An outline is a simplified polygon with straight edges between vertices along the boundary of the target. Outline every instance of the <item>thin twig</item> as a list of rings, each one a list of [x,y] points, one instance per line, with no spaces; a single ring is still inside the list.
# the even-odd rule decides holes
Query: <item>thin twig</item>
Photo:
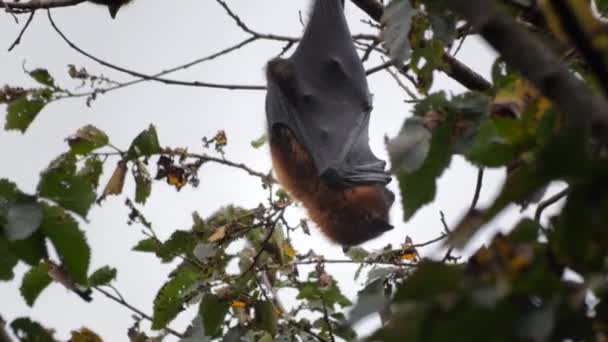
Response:
[[[185,81],[156,77],[131,70],[115,65],[92,55],[78,47],[75,43],[68,39],[66,35],[60,30],[52,18],[50,10],[47,12],[50,23],[59,36],[73,49],[88,58],[93,60],[98,63],[114,70],[147,80],[151,80],[171,85],[203,87],[232,90],[265,90],[266,86],[256,85],[223,84],[195,81]]]
[[[543,211],[550,206],[554,204],[569,194],[570,190],[570,187],[566,187],[566,188],[557,193],[539,204],[535,212],[535,221],[540,222],[541,216]]]
[[[36,12],[32,11],[25,24],[15,40],[8,49],[9,52],[13,50],[20,42],[22,37],[32,21]]]
[[[137,314],[143,318],[151,322],[153,321],[153,318],[130,304],[123,299],[120,298],[110,293],[99,287],[94,287],[95,290],[101,293],[110,299],[127,308],[133,312]],[[184,335],[166,326],[163,329],[169,333],[179,338],[184,338]]]
[[[480,196],[481,189],[482,189],[484,173],[484,169],[483,167],[479,167],[477,175],[477,178],[475,192],[470,206],[468,212],[470,212],[474,210],[476,206]]]

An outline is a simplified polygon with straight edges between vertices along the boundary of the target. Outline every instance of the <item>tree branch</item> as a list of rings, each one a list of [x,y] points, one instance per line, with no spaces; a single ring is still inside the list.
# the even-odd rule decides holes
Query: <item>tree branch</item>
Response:
[[[9,52],[13,50],[21,41],[21,39],[32,21],[34,17],[36,11],[32,11],[25,24],[15,40],[8,49]]]
[[[27,2],[0,1],[0,8],[9,8],[12,10],[20,10],[23,12],[29,12],[34,11],[40,9],[46,9],[62,7],[67,7],[76,5],[86,1],[87,0],[31,0]]]
[[[446,3],[450,8],[470,22],[480,33],[502,56],[505,61],[517,69],[529,80],[546,96],[562,109],[576,128],[583,129],[591,128],[592,134],[604,143],[608,143],[608,103],[605,99],[594,92],[581,80],[574,76],[555,54],[539,40],[520,26],[507,14],[496,5],[495,1],[483,0],[451,0]]]
[[[443,61],[446,65],[441,70],[450,77],[457,81],[470,90],[485,91],[491,88],[492,84],[486,80],[480,75],[447,53],[443,55]],[[352,2],[366,13],[373,19],[379,22],[381,22],[384,10],[383,5],[376,0],[351,0]]]

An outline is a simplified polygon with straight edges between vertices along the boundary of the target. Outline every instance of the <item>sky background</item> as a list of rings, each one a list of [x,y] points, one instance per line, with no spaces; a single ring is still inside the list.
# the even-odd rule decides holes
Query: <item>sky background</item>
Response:
[[[200,138],[213,136],[220,128],[226,130],[229,141],[225,156],[265,173],[271,168],[268,147],[253,149],[250,143],[265,132],[264,92],[170,86],[154,82],[145,82],[100,96],[87,108],[84,98],[63,100],[47,105],[25,133],[0,131],[0,178],[8,178],[26,192],[34,193],[40,173],[51,160],[68,148],[65,139],[84,125],[91,124],[106,132],[115,146],[126,149],[134,137],[152,123],[156,126],[162,146],[188,147],[191,152],[203,152]],[[52,11],[56,22],[69,38],[83,49],[114,64],[144,73],[152,74],[219,51],[247,37],[214,1],[183,0],[178,3],[167,1],[138,1],[119,12],[116,20],[110,19],[106,9],[86,3]],[[133,197],[134,182],[128,176],[124,195],[109,198],[100,206],[95,205],[89,214],[89,222],[80,222],[92,247],[91,271],[105,264],[118,268],[117,287],[131,304],[147,313],[152,314],[152,300],[175,264],[160,264],[153,255],[129,251],[143,236],[140,227],[127,225],[128,210],[123,204],[126,196]],[[166,239],[175,229],[190,229],[191,213],[197,210],[204,218],[222,206],[233,203],[250,209],[264,201],[266,196],[257,179],[240,170],[206,163],[199,172],[201,182],[198,188],[186,187],[179,193],[161,181],[154,184],[152,194],[142,211],[153,224],[161,239]],[[56,337],[66,341],[71,331],[87,325],[108,341],[127,341],[126,331],[132,324],[131,312],[96,293],[92,303],[86,303],[56,283],[46,289],[32,308],[27,307],[18,290],[21,278],[27,268],[21,264],[13,282],[0,282],[0,314],[9,322],[19,316],[29,316],[56,330]],[[71,50],[52,29],[44,12],[39,12],[18,46],[11,52],[6,51],[27,19],[22,15],[18,26],[9,14],[0,15],[0,83],[27,87],[36,85],[22,69],[47,68],[61,86],[73,89],[80,84],[67,76],[67,64],[84,67],[92,74],[102,74],[119,82],[131,80],[129,76],[105,68]],[[456,223],[470,204],[475,187],[476,169],[458,156],[438,182],[438,194],[434,203],[425,207],[409,222],[403,223],[399,198],[392,209],[391,218],[395,229],[362,246],[367,249],[378,249],[390,243],[398,245],[409,235],[416,244],[437,237],[442,232],[439,211],[444,211],[448,225]],[[282,46],[275,42],[260,41],[222,58],[170,75],[176,80],[264,85],[264,62],[280,53]],[[403,101],[408,98],[389,74],[382,72],[368,77],[370,89],[375,97],[370,126],[370,143],[375,154],[385,160],[384,136],[395,137],[412,107]],[[305,18],[309,7],[309,0],[233,0],[228,3],[251,28],[259,32],[299,37],[302,30],[299,13]],[[495,53],[478,39],[472,38],[465,43],[457,58],[487,78]],[[299,253],[311,248],[328,258],[344,258],[341,248],[330,243],[313,227],[310,236],[297,234],[293,245]],[[327,265],[347,296],[353,298],[365,279],[352,281],[356,265]],[[482,245],[496,230],[509,228],[519,213],[519,208],[509,208],[475,240],[472,247]],[[486,171],[479,206],[490,203],[504,178],[504,169]],[[368,17],[348,2],[346,14],[353,33],[365,33],[371,30],[360,20]],[[444,90],[454,94],[464,91],[462,86],[438,73],[433,90]],[[196,307],[192,307],[169,325],[182,332],[194,316]],[[372,317],[356,327],[360,333],[368,333],[378,320]],[[110,176],[116,161],[107,161],[100,184],[104,185]],[[291,209],[287,215],[294,223],[303,215],[303,211]],[[293,303],[294,292],[280,293],[286,304]],[[365,68],[381,64],[381,60],[372,57]],[[422,256],[434,256],[433,249],[421,249]],[[0,106],[0,126],[4,126],[4,107]],[[397,181],[388,186],[397,194]],[[531,209],[523,213],[531,216]]]

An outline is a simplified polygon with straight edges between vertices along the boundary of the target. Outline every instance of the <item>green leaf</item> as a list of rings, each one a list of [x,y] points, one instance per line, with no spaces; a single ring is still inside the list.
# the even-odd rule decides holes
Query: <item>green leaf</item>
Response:
[[[196,236],[192,232],[180,230],[175,230],[177,231],[173,232],[169,239],[162,244],[157,253],[157,255],[161,258],[163,262],[169,262],[179,255],[184,255],[192,253],[197,243]]]
[[[347,254],[350,259],[356,262],[360,262],[364,260],[369,254],[369,252],[364,249],[360,247],[351,247],[346,254]]]
[[[254,304],[255,319],[255,323],[257,328],[269,332],[273,337],[277,332],[277,319],[278,319],[275,307],[271,301],[263,300],[265,301],[259,301]]]
[[[409,173],[402,170],[397,170],[396,172],[400,185],[401,194],[405,221],[409,220],[422,206],[433,201],[436,193],[436,181],[443,172],[449,166],[451,159],[450,132],[448,124],[444,123],[434,129],[429,152],[426,159],[421,166],[416,171]]]
[[[63,265],[76,282],[83,285],[87,284],[87,276],[90,258],[90,248],[86,240],[84,232],[79,229],[78,224],[72,216],[59,207],[45,205],[43,211],[43,219],[41,228],[45,234],[51,241]]]
[[[157,239],[152,238],[148,238],[138,242],[137,245],[132,248],[132,250],[142,252],[151,252],[155,253],[159,251],[159,250],[162,246],[163,245],[156,240]]]
[[[0,280],[10,280],[14,278],[13,268],[17,265],[18,259],[11,250],[8,240],[0,233]]]
[[[28,318],[23,317],[15,319],[11,324],[11,327],[15,336],[19,336],[21,342],[56,342],[56,341],[48,330],[38,323]]]
[[[36,97],[32,99],[28,99],[28,96],[22,96],[9,103],[7,110],[7,114],[5,126],[5,130],[11,130],[16,129],[24,133],[40,111],[41,111],[48,102],[42,98]]]
[[[199,277],[197,273],[188,269],[181,269],[176,275],[162,286],[154,299],[152,329],[157,330],[161,329],[173,320],[180,312],[184,310],[184,304],[187,300],[188,289],[198,281]]]
[[[215,294],[208,293],[203,298],[199,307],[199,314],[201,318],[206,335],[211,336],[216,336],[220,334],[223,322],[229,308],[229,303],[225,300],[221,299]]]
[[[48,275],[49,269],[49,264],[43,262],[38,265],[33,267],[24,275],[20,289],[20,293],[30,307],[33,305],[38,297],[42,292],[52,281],[51,277]]]
[[[424,262],[419,264],[417,269],[398,289],[393,300],[396,302],[402,302],[408,300],[419,301],[432,300],[442,294],[460,291],[463,279],[462,267],[458,266],[452,266],[439,262]]]
[[[499,134],[496,125],[492,119],[489,119],[482,123],[472,146],[466,155],[467,159],[477,164],[492,167],[497,167],[506,165],[516,157],[517,151],[513,146],[508,144],[506,140]]]
[[[152,179],[144,163],[137,159],[136,164],[137,167],[134,170],[134,176],[136,184],[136,189],[135,200],[137,203],[144,204],[150,195],[152,187]]]
[[[101,286],[109,283],[115,279],[117,275],[117,271],[116,268],[110,267],[106,265],[98,269],[89,277],[88,282],[89,287]]]
[[[51,87],[55,87],[54,79],[46,69],[39,68],[29,72],[29,74],[34,80],[43,85]]]
[[[40,229],[26,239],[13,241],[10,245],[13,252],[19,259],[32,266],[35,266],[39,264],[41,260],[48,258],[48,254],[46,242],[46,238]]]
[[[95,192],[91,183],[87,178],[75,174],[76,162],[74,155],[67,153],[54,160],[50,165],[41,175],[40,181],[38,185],[38,192],[40,196],[45,197],[54,201],[63,207],[73,211],[85,218],[96,197]]]
[[[96,149],[104,146],[109,143],[109,139],[107,135],[102,131],[91,125],[86,125],[78,130],[74,135],[70,136],[67,140],[71,150],[75,154],[84,155]]]
[[[77,172],[77,176],[78,176],[90,182],[95,190],[99,185],[99,180],[100,176],[103,171],[103,163],[98,156],[91,156],[85,160],[84,166]]]
[[[135,159],[142,156],[148,156],[160,153],[161,149],[156,130],[154,126],[150,125],[148,129],[140,133],[133,141],[127,153],[127,159],[130,160]]]
[[[409,1],[391,1],[384,11],[381,21],[384,25],[384,28],[382,36],[386,44],[392,60],[401,61],[408,59],[412,51],[409,40],[409,34],[412,23],[412,18],[416,15],[417,10],[413,9]]]
[[[256,149],[260,148],[262,146],[268,141],[268,137],[267,134],[265,134],[255,140],[251,141],[251,146]]]

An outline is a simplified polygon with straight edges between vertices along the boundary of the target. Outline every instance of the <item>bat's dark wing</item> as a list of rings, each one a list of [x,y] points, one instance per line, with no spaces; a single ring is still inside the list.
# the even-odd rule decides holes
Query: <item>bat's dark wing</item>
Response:
[[[293,78],[292,94],[286,94],[284,88],[269,78],[266,108],[269,127],[279,124],[283,124],[290,128],[311,155],[320,175],[328,184],[336,186],[352,186],[373,183],[387,184],[391,177],[384,171],[385,163],[374,156],[369,147],[368,128],[371,109],[371,100],[363,67],[357,54],[344,16],[342,0],[317,0],[302,40],[293,55],[287,60],[292,66],[290,73]]]

